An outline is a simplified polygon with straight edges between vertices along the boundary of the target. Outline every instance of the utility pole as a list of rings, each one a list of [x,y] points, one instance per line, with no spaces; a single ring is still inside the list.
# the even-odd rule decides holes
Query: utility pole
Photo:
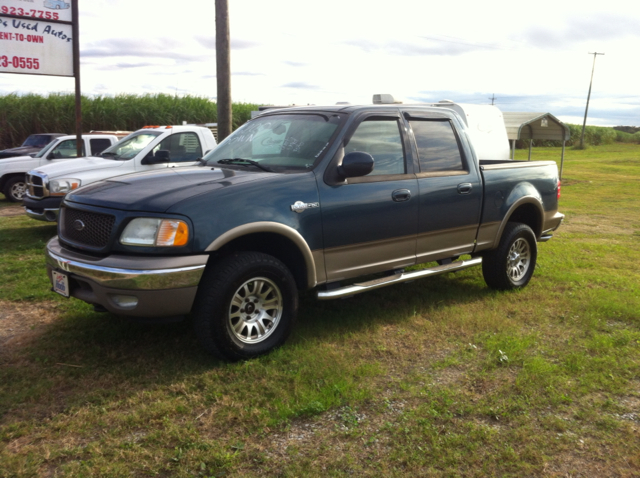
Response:
[[[589,104],[592,86],[596,57],[598,55],[604,55],[604,53],[592,52],[588,53],[594,55],[593,64],[590,83],[584,118],[582,130],[580,140],[580,149],[584,149],[584,136],[587,118]]]
[[[220,142],[232,133],[231,81],[230,80],[230,45],[228,0],[215,0],[215,7],[216,13],[215,17],[216,31],[216,66],[217,88],[217,122],[218,142]]]
[[[493,93],[491,98],[487,98],[491,100],[491,105],[494,105],[494,101],[498,98],[495,98],[495,93],[494,95]]]

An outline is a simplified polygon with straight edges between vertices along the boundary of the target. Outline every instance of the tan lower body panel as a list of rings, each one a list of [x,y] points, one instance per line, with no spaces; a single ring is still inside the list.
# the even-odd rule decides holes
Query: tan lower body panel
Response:
[[[327,281],[326,277],[324,255],[324,250],[315,250],[311,252],[314,261],[316,273],[316,284],[313,284],[312,288],[317,284],[321,284]]]
[[[475,250],[478,251],[489,248],[493,247],[497,237],[500,230],[501,223],[496,221],[497,222],[486,223],[481,225],[478,232],[477,242]]]
[[[417,241],[417,263],[429,262],[472,252],[474,248],[474,243],[477,225],[468,226],[427,233],[419,235]]]
[[[324,258],[326,269],[326,280],[331,282],[389,270],[398,269],[415,265],[415,235],[387,240],[344,246],[325,250]]]

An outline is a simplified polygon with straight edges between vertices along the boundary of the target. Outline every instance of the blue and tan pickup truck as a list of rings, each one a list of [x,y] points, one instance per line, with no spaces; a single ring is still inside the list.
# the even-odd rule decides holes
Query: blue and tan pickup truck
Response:
[[[503,290],[523,287],[530,281],[536,265],[537,243],[548,241],[565,217],[557,211],[560,185],[556,163],[547,161],[522,162],[501,158],[478,158],[467,121],[452,108],[440,106],[384,104],[359,106],[299,107],[267,111],[235,131],[194,167],[158,170],[113,178],[69,191],[61,207],[57,236],[48,243],[46,253],[47,268],[54,291],[118,315],[152,318],[192,315],[198,339],[206,351],[229,361],[257,356],[282,344],[292,330],[298,311],[298,292],[316,288],[318,299],[340,298],[419,278],[480,265],[488,286]]]

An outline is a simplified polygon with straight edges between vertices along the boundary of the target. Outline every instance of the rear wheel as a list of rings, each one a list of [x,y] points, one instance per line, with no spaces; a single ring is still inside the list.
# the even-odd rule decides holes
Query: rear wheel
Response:
[[[9,179],[5,185],[3,192],[7,199],[12,202],[21,202],[27,190],[26,181],[24,177],[14,177]]]
[[[535,268],[537,256],[537,245],[535,235],[529,226],[519,223],[508,223],[503,232],[498,248],[485,254],[483,258],[482,268],[485,281],[489,287],[500,290],[505,290],[521,288],[527,285],[531,278]]]
[[[233,360],[247,359],[267,353],[278,346],[282,345],[292,330],[297,313],[298,299],[294,278],[285,265],[271,255],[255,252],[243,252],[227,257],[206,271],[200,284],[194,307],[194,325],[198,339],[206,351],[222,359]]]

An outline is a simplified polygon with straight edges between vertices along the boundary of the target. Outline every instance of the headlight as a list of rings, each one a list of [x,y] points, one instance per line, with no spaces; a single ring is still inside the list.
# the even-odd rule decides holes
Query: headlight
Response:
[[[77,188],[81,185],[81,181],[79,179],[67,178],[59,179],[51,180],[49,184],[49,189],[50,195],[55,196],[63,196],[69,192]]]
[[[187,223],[181,220],[173,219],[147,218],[136,218],[127,225],[120,238],[120,242],[125,245],[150,246],[162,247],[171,246],[183,246],[188,242],[189,236],[189,229]]]

